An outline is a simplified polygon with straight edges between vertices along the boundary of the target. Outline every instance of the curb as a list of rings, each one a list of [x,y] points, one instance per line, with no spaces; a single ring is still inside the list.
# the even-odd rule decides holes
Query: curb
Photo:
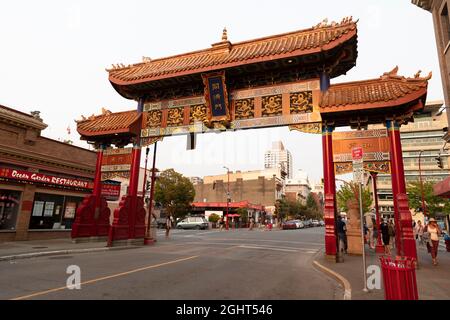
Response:
[[[344,289],[344,295],[343,299],[346,300],[351,300],[351,295],[352,289],[351,291],[351,286],[348,280],[341,275],[325,267],[315,260],[314,259],[313,264],[317,269],[318,269],[329,276],[330,276],[336,280],[341,284]]]
[[[134,249],[142,246],[124,246],[120,247],[107,247],[97,248],[75,249],[60,250],[40,252],[20,254],[7,256],[1,256],[0,261],[7,261],[30,258],[48,256],[54,256],[71,254],[76,253],[82,253],[101,252],[113,250],[119,250]]]

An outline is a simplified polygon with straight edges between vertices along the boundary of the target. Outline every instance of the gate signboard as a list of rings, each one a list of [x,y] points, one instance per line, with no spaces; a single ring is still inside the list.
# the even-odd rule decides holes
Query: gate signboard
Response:
[[[335,170],[336,174],[345,174],[353,172],[354,160],[359,161],[364,170],[382,173],[390,173],[389,156],[390,148],[388,136],[386,129],[376,129],[372,130],[339,132],[333,132],[333,159],[335,166]]]

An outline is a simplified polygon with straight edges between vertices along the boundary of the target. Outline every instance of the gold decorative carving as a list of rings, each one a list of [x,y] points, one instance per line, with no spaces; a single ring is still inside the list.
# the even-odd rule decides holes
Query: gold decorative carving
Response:
[[[201,122],[205,123],[207,120],[207,109],[206,105],[202,104],[203,105],[195,105],[190,108],[190,124],[192,124],[195,122]]]
[[[159,137],[151,137],[141,138],[141,146],[143,147],[151,145],[158,141],[162,141],[163,139],[163,137],[161,136]]]
[[[306,133],[317,134],[321,134],[322,132],[322,126],[320,122],[318,122],[316,123],[298,124],[294,125],[290,125],[289,128],[291,131],[294,130]]]
[[[148,111],[147,118],[146,127],[152,128],[161,126],[162,118],[162,111],[158,110]]]
[[[309,113],[313,112],[312,97],[312,91],[305,91],[303,92],[297,92],[290,94],[290,113],[292,114]]]
[[[184,108],[172,108],[168,110],[168,114],[167,125],[170,126],[179,126],[183,125]]]
[[[274,95],[270,96],[267,96],[262,98],[262,116],[265,117],[281,115],[282,113],[282,95]]]
[[[253,118],[254,116],[254,98],[250,98],[246,99],[242,99],[235,101],[235,119],[242,119]]]

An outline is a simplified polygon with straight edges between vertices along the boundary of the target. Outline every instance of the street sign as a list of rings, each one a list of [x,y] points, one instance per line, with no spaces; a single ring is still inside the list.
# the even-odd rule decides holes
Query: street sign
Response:
[[[361,147],[357,147],[352,149],[353,169],[353,181],[359,183],[363,183],[364,174],[363,159],[363,150]]]
[[[363,148],[361,147],[356,147],[352,149],[352,160],[362,160],[363,158]]]

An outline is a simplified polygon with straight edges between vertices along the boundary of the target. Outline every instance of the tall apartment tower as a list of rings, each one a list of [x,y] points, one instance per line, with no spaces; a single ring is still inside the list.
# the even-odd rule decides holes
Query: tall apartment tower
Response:
[[[281,166],[286,171],[288,179],[292,179],[293,175],[293,165],[292,154],[286,149],[281,141],[277,141],[272,143],[272,149],[265,152],[264,160],[264,164],[266,169],[271,168],[277,168]]]

